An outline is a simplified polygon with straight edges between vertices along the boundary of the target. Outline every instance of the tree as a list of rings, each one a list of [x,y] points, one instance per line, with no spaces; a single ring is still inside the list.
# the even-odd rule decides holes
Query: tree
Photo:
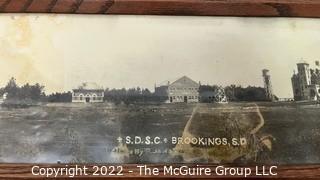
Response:
[[[43,86],[38,83],[34,84],[36,85],[31,85],[28,83],[24,84],[23,86],[19,87],[16,82],[16,79],[12,77],[7,84],[1,91],[4,93],[8,93],[7,96],[7,100],[6,98],[7,103],[20,103],[27,104],[32,103],[39,102],[43,100],[45,96],[44,91],[44,86]]]
[[[155,96],[150,90],[146,88],[136,87],[137,88],[133,88],[125,89],[126,88],[118,89],[112,89],[106,88],[104,94],[105,94],[104,99],[104,100],[113,102],[118,103],[123,102],[127,104],[137,102],[144,102],[149,101],[156,102],[160,102],[160,101],[159,97]]]
[[[43,92],[44,86],[42,86],[38,83],[36,83],[36,84],[30,87],[30,98],[35,101],[39,101],[41,97]]]
[[[144,96],[151,96],[152,94],[148,88],[146,88],[142,90],[141,94]]]
[[[205,92],[208,91],[212,91],[213,92],[218,89],[218,86],[216,85],[201,85],[199,88],[199,93]]]
[[[69,90],[68,92],[58,93],[53,93],[48,96],[48,102],[71,102],[72,100],[72,94]]]
[[[19,98],[23,99],[30,98],[31,100],[31,85],[30,87],[29,83],[26,84],[21,87],[18,97],[19,95]]]
[[[13,77],[12,77],[7,84],[4,89],[5,90],[3,91],[8,93],[7,98],[10,99],[8,98],[13,98],[17,97],[17,96],[19,92],[19,88],[16,82],[16,79]]]
[[[265,92],[265,89],[261,87],[247,86],[249,87],[244,88],[240,86],[232,85],[225,87],[225,91],[226,95],[230,101],[266,101],[267,99]]]

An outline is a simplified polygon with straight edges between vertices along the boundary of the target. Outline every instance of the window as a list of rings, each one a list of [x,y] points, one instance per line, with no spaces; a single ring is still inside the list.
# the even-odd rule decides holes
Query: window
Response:
[[[92,98],[94,102],[97,98],[97,95],[95,94],[94,95],[93,93]]]

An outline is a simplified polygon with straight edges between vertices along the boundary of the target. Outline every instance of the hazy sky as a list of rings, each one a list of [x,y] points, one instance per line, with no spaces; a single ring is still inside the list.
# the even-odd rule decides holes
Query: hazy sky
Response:
[[[39,82],[46,86],[46,92],[61,91],[68,91],[86,81],[98,83],[104,87],[117,88],[138,86],[153,89],[155,83],[159,83],[185,75],[202,84],[214,84],[225,85],[234,84],[263,86],[261,69],[266,68],[270,69],[274,91],[279,97],[292,97],[290,78],[296,63],[303,59],[313,65],[315,60],[320,59],[320,20],[315,19],[257,18],[211,17],[192,17],[140,16],[54,15],[9,15],[1,14],[0,19],[0,86],[4,86],[10,77],[15,77],[19,84],[28,82],[32,83]]]

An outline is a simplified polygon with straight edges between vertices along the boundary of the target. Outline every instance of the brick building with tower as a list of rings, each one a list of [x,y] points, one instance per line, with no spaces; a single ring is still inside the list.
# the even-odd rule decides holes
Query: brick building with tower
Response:
[[[297,74],[295,71],[291,79],[292,83],[293,92],[294,96],[294,100],[297,101],[307,100],[312,101],[320,100],[320,78],[319,61],[316,61],[315,64],[316,65],[315,69],[310,68],[309,64],[305,62],[297,64]]]

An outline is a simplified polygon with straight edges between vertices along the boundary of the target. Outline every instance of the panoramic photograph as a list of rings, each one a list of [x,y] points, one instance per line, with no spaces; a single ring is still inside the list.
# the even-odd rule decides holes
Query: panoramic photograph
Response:
[[[255,164],[311,164],[320,163],[320,58],[318,47],[320,40],[320,21],[316,19],[288,18],[197,17],[181,16],[170,17],[166,16],[70,15],[28,14],[0,14],[0,163],[181,163],[250,165]]]

